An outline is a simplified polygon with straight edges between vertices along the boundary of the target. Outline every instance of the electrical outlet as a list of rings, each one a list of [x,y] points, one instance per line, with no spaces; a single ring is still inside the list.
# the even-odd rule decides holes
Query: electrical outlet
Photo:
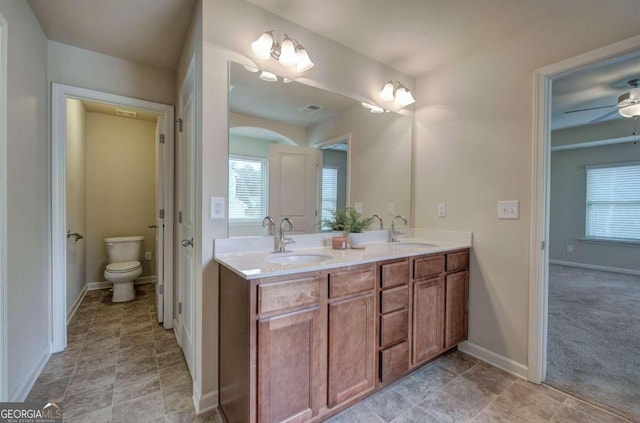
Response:
[[[572,253],[573,251],[573,245],[571,244],[566,244],[566,252],[568,253]]]
[[[519,219],[519,200],[513,200],[511,201],[498,201],[498,219]]]
[[[210,197],[210,219],[225,219],[225,199],[222,197]]]
[[[388,203],[388,215],[394,215],[395,213],[395,203]]]
[[[361,214],[363,213],[363,203],[361,202],[354,202],[354,208],[356,211],[357,212]]]
[[[446,203],[444,202],[442,202],[437,204],[437,208],[438,216],[441,217],[445,217],[446,215]]]
[[[144,259],[147,261],[151,261],[152,259],[152,252],[150,251],[146,251],[144,255]]]

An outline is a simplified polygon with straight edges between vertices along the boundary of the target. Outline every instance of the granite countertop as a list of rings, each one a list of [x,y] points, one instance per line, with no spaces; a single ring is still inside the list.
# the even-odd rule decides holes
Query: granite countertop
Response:
[[[286,275],[304,272],[319,271],[341,267],[409,257],[418,255],[431,254],[462,249],[471,247],[471,235],[454,237],[424,237],[434,234],[429,231],[420,233],[417,229],[415,235],[423,236],[402,239],[395,243],[381,241],[374,237],[372,242],[364,242],[364,249],[357,249],[335,250],[328,246],[315,246],[304,248],[296,248],[296,244],[288,245],[290,252],[274,254],[270,251],[226,252],[224,248],[220,248],[221,253],[215,255],[215,260],[230,269],[243,278],[248,280],[267,277]],[[305,263],[278,263],[273,260],[288,260],[282,257],[296,255],[324,255],[323,260]],[[419,242],[426,245],[414,245]]]

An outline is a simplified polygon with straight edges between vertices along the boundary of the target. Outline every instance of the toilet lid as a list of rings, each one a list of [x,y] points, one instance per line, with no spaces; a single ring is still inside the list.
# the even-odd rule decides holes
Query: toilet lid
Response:
[[[129,272],[137,269],[141,267],[140,262],[136,261],[129,261],[125,262],[119,262],[108,264],[105,270],[112,273],[120,273]]]

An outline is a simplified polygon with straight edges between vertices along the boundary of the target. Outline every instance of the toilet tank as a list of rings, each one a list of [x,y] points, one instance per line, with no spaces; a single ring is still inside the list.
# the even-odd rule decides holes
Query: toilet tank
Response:
[[[131,236],[129,237],[117,237],[105,238],[104,241],[106,246],[108,262],[111,263],[129,261],[138,261],[140,258],[141,247],[144,236]]]

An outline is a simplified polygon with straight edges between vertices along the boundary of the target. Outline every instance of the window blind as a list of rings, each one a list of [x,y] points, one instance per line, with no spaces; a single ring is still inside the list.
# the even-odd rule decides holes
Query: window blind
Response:
[[[229,218],[230,222],[248,222],[261,221],[267,214],[267,204],[268,192],[267,180],[268,174],[267,169],[268,163],[266,159],[237,156],[230,156],[229,163]]]
[[[337,198],[338,176],[338,168],[334,167],[323,167],[322,172],[322,190],[321,213],[321,221],[332,218],[337,208]],[[329,229],[323,225],[322,230]]]
[[[586,225],[586,238],[594,238],[631,241],[640,241],[640,163],[630,163],[611,166],[587,166]]]

